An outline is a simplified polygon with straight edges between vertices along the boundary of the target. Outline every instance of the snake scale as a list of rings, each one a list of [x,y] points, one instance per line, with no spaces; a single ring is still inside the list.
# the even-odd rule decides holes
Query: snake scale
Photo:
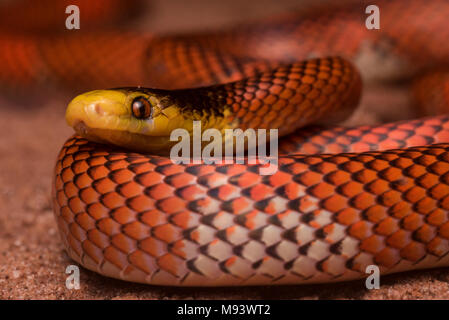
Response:
[[[33,37],[0,36],[5,49],[0,54],[16,62],[2,69],[0,81],[12,89],[27,83],[30,87],[45,84],[95,89],[128,86],[123,89],[96,91],[75,98],[67,112],[68,121],[79,134],[67,139],[57,158],[53,187],[54,212],[64,245],[71,258],[85,267],[104,275],[125,280],[160,285],[193,286],[297,284],[351,280],[365,277],[366,266],[377,265],[383,274],[449,265],[449,117],[445,114],[449,100],[448,77],[443,71],[449,60],[447,17],[449,2],[442,0],[379,1],[375,3],[381,10],[380,30],[368,30],[365,25],[367,1],[350,5],[327,6],[222,31],[194,34],[157,36],[132,33],[80,33],[72,37],[46,37],[36,42]],[[173,105],[202,119],[219,119],[234,128],[276,128],[286,137],[280,140],[278,172],[265,176],[258,175],[259,164],[174,164],[168,157],[129,150],[128,138],[116,140],[109,121],[98,125],[95,119],[109,114],[108,105],[119,100],[131,114],[135,99],[128,105],[129,96],[155,100],[162,114]],[[333,126],[323,129],[299,128],[308,124],[336,122],[347,117],[358,102],[363,78],[409,79],[435,69],[439,71],[414,82],[416,99],[431,117],[380,125],[351,128]],[[78,112],[87,105],[94,106],[91,114]],[[117,146],[88,141],[91,137]],[[18,47],[25,48],[20,56],[14,58]],[[163,89],[133,88],[130,84]],[[89,63],[83,61],[89,52]]]

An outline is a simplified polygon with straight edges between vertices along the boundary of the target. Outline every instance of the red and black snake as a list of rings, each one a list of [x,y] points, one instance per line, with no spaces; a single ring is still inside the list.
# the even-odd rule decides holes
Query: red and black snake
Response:
[[[88,89],[127,87],[115,90],[94,91],[74,99],[67,120],[84,138],[74,135],[64,144],[56,163],[53,190],[54,211],[63,242],[71,258],[87,268],[107,276],[143,283],[182,286],[289,284],[340,281],[364,277],[367,265],[376,265],[385,273],[449,265],[449,116],[443,115],[449,102],[449,81],[444,69],[449,63],[449,29],[446,22],[449,2],[442,0],[379,1],[374,3],[360,2],[350,5],[329,6],[216,32],[159,36],[109,30],[37,37],[33,33],[0,34],[0,82],[5,89],[13,91],[25,86]],[[116,140],[115,128],[97,125],[88,115],[77,111],[89,106],[96,118],[110,115],[109,105],[115,103],[129,107],[127,116],[151,121],[155,110],[132,110],[136,98],[151,102],[147,106],[163,113],[173,107],[188,119],[218,119],[237,128],[277,129],[288,136],[280,141],[278,172],[265,176],[258,174],[259,164],[174,164],[168,157],[126,150],[126,139]],[[359,68],[362,78],[409,80],[419,75],[427,75],[414,83],[416,100],[432,117],[375,126],[314,128],[297,129],[306,124],[335,122],[347,116],[359,100],[361,85],[360,76],[353,64]],[[367,4],[376,4],[380,10],[380,30],[370,30],[365,26]],[[89,138],[118,145],[112,146],[91,142]],[[129,88],[139,86],[159,89]]]

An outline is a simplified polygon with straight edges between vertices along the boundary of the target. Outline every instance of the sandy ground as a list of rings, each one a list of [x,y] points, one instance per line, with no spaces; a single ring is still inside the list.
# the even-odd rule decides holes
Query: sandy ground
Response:
[[[62,95],[55,96],[48,99],[25,104],[0,97],[0,299],[280,299],[449,299],[449,272],[444,269],[418,271],[382,277],[380,290],[366,290],[362,280],[347,283],[303,286],[249,287],[239,288],[176,288],[142,285],[106,278],[81,268],[81,290],[68,290],[65,285],[66,277],[65,270],[72,262],[65,252],[60,241],[51,206],[50,195],[52,171],[58,150],[72,131],[64,122],[64,109],[71,97]],[[152,2],[153,18],[147,25],[157,31],[199,29],[207,25],[218,27],[238,21],[244,21],[248,11],[252,17],[289,10],[296,1],[212,1],[190,0],[186,6],[181,0],[161,1]],[[380,116],[373,116],[369,110],[389,112],[394,109],[401,116],[408,99],[402,91],[378,89],[365,95],[363,99],[363,108],[352,121],[367,123],[378,120]],[[173,12],[178,12],[177,19],[173,18]]]

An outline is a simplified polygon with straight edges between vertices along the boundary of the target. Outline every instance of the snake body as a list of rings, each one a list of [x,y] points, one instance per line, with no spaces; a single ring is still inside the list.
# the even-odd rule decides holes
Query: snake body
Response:
[[[79,34],[69,38],[46,37],[37,42],[27,35],[20,37],[1,35],[3,61],[10,61],[2,70],[0,81],[13,90],[25,82],[30,86],[50,83],[68,87],[81,86],[88,88],[126,86],[136,84],[167,89],[124,88],[114,91],[114,97],[132,91],[155,97],[163,94],[185,119],[219,120],[230,128],[277,128],[285,138],[280,142],[278,171],[272,175],[258,175],[260,164],[174,164],[168,157],[132,151],[123,148],[138,149],[143,144],[121,134],[112,134],[111,122],[99,123],[76,111],[71,119],[78,134],[68,139],[57,157],[53,187],[54,212],[64,245],[71,258],[87,268],[104,275],[125,280],[160,285],[191,286],[294,284],[340,281],[365,277],[368,265],[377,265],[383,274],[408,270],[449,265],[449,143],[449,116],[441,115],[416,120],[356,128],[296,129],[317,122],[327,123],[332,113],[336,121],[346,117],[359,99],[361,83],[357,70],[345,58],[359,67],[363,78],[405,78],[448,63],[449,57],[447,18],[449,3],[443,0],[413,0],[409,1],[377,1],[381,15],[381,30],[368,30],[365,25],[365,1],[352,6],[338,6],[248,25],[226,31],[186,35],[149,36],[125,33]],[[449,100],[447,75],[443,72],[416,83],[416,99],[424,104],[423,110],[445,113]],[[99,118],[109,111],[98,91],[92,114]],[[117,145],[110,146],[89,141],[91,137]],[[88,52],[92,63],[83,62]],[[86,96],[82,95],[77,103],[82,104]]]

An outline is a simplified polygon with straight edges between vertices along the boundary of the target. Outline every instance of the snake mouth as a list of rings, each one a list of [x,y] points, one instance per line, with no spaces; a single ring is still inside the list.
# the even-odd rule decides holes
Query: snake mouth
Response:
[[[82,120],[74,120],[73,125],[74,130],[78,135],[87,139],[92,142],[111,145],[115,145],[130,150],[142,152],[148,152],[149,149],[153,153],[161,155],[168,155],[172,146],[178,142],[176,141],[170,141],[170,136],[152,136],[149,140],[148,136],[141,134],[109,129],[95,128],[90,127]]]

